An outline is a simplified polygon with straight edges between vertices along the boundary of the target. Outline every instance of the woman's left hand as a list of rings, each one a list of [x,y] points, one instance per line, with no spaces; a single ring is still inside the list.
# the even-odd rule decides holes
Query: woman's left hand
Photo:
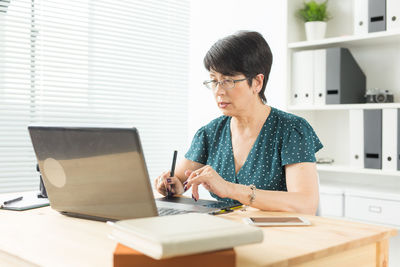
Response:
[[[187,170],[185,174],[189,176],[187,180],[184,184],[185,188],[185,191],[191,187],[192,187],[192,192],[193,198],[197,201],[199,198],[198,190],[198,186],[201,184],[209,191],[217,195],[222,198],[228,197],[231,191],[231,184],[225,180],[211,167],[211,166],[207,165],[203,167],[194,171]]]

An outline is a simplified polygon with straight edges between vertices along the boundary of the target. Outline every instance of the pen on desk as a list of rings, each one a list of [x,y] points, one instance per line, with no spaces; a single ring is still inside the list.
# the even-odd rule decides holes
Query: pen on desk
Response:
[[[212,215],[216,215],[228,213],[233,212],[233,210],[231,209],[221,209],[223,210],[216,211],[209,213]]]
[[[21,200],[23,199],[22,195],[21,197],[17,197],[17,198],[5,201],[4,201],[3,205],[7,205]]]
[[[178,151],[176,150],[174,150],[173,159],[170,173],[170,177],[173,177],[174,175],[176,162],[177,156]],[[172,192],[167,188],[167,197],[171,197],[172,196]]]
[[[242,209],[243,207],[243,205],[239,205],[237,206],[231,207],[228,209],[234,210],[238,209]]]

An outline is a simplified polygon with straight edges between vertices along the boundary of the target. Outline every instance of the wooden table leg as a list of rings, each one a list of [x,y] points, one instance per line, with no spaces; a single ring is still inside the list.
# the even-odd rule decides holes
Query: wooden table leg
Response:
[[[386,239],[376,243],[377,248],[376,249],[376,266],[379,267],[388,267],[388,261],[389,245],[389,241],[390,240]]]

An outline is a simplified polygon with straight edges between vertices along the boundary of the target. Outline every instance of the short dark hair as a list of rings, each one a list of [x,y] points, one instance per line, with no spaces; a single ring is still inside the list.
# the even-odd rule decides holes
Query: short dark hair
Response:
[[[269,45],[260,33],[251,31],[241,31],[217,41],[208,51],[203,60],[205,68],[210,72],[211,69],[224,75],[231,76],[241,74],[245,75],[248,80],[249,86],[253,85],[251,80],[259,74],[264,74],[264,79],[261,91],[259,92],[259,96],[264,103],[266,103],[266,99],[264,93],[269,76],[273,59],[273,57]]]

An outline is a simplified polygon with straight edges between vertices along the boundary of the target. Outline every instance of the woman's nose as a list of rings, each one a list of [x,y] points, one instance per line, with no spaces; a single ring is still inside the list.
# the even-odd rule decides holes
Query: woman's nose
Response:
[[[214,90],[216,95],[226,94],[225,93],[225,91],[222,87],[220,83],[219,82],[216,86],[216,88]]]

